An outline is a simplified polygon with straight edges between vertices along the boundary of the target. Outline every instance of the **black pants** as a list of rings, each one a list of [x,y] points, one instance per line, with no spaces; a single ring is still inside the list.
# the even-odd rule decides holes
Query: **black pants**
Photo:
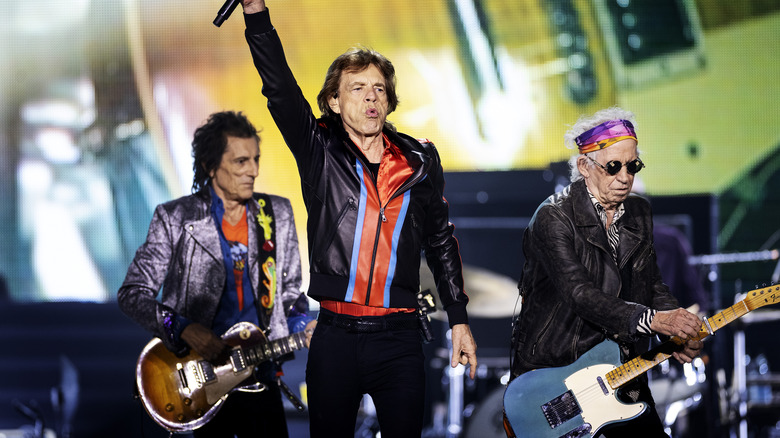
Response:
[[[235,392],[229,395],[224,405],[213,419],[200,428],[193,431],[193,438],[255,438],[259,437],[268,438],[288,438],[288,433],[284,409],[279,388],[275,383],[268,383],[268,389],[259,393],[253,393]]]
[[[354,438],[358,409],[364,393],[372,397],[383,438],[412,438],[421,436],[423,424],[425,389],[424,358],[419,331],[414,329],[390,330],[374,333],[351,333],[342,328],[319,323],[313,335],[307,363],[306,376],[311,438]]]
[[[650,406],[647,411],[635,419],[615,426],[605,427],[601,433],[606,438],[622,438],[626,437],[639,438],[668,438],[669,436],[664,432],[663,425],[654,406]]]
[[[621,438],[625,437],[640,438],[670,438],[664,431],[663,424],[656,409],[654,400],[651,395],[646,376],[642,376],[636,380],[626,385],[629,389],[633,388],[639,391],[638,400],[648,403],[648,408],[645,412],[635,419],[612,426],[605,427],[601,433],[606,438]],[[624,397],[619,393],[623,401],[627,403],[632,403],[632,401]]]

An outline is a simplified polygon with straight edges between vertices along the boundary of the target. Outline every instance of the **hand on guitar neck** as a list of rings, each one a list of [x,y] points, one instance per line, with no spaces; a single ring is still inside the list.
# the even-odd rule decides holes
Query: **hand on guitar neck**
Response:
[[[209,329],[198,323],[191,323],[181,332],[181,339],[185,341],[187,345],[205,359],[213,363],[224,361],[228,356],[231,347]],[[305,329],[306,336],[305,345],[308,349],[312,335],[318,321],[314,320],[308,323]]]
[[[313,333],[317,325],[317,319],[310,321],[306,326],[304,330],[306,334],[305,344],[306,348],[309,348]]]
[[[199,323],[193,322],[186,326],[181,333],[181,339],[185,341],[192,349],[209,362],[215,363],[228,356],[230,347],[218,336],[209,329]]]
[[[702,326],[702,322],[696,314],[682,308],[665,311],[658,311],[652,321],[650,327],[653,332],[665,335],[678,337],[685,342],[682,345],[682,350],[674,352],[672,356],[681,363],[691,363],[693,359],[699,355],[703,347],[703,343],[699,338],[699,333]]]

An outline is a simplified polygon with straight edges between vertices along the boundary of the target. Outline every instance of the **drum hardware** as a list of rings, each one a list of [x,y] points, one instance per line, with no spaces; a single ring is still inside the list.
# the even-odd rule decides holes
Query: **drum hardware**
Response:
[[[434,359],[444,367],[442,383],[446,388],[446,423],[444,434],[447,438],[461,437],[467,420],[487,409],[482,401],[466,406],[466,393],[473,393],[479,381],[489,380],[493,369],[504,369],[508,378],[509,359],[500,352],[501,357],[488,357],[479,355],[479,362],[474,380],[464,378],[466,367],[459,364],[455,369],[449,365],[453,352],[452,347],[451,330],[446,330],[447,349],[436,349]],[[510,319],[513,315],[518,301],[517,281],[509,277],[478,267],[463,265],[464,286],[469,297],[468,310],[469,317],[482,318],[501,324],[500,318]],[[435,279],[424,261],[420,267],[420,287],[422,291],[436,291]],[[444,407],[433,406],[433,432],[439,437],[443,425]],[[446,313],[440,309],[427,315],[440,322],[446,321]],[[498,401],[496,412],[502,412],[501,396],[504,388],[502,387],[498,396],[494,396]],[[487,396],[493,396],[493,392],[488,392]],[[480,438],[489,438],[483,434]]]
[[[751,324],[778,321],[780,320],[780,310],[766,309],[759,309],[745,315],[741,319],[741,323],[747,325]]]
[[[486,269],[463,265],[464,286],[469,297],[468,311],[469,317],[494,319],[511,317],[518,297],[516,281],[508,277],[494,273]],[[467,389],[471,390],[476,383],[464,378],[466,367],[462,365],[452,368],[449,363],[453,353],[452,347],[451,330],[446,330],[447,349],[436,349],[436,361],[440,357],[444,368],[442,385],[447,386],[446,395],[446,424],[444,433],[447,438],[455,438],[460,437],[464,427],[464,420],[468,413],[465,404],[464,395]],[[435,279],[424,261],[420,267],[420,290],[436,291]],[[433,409],[433,428],[438,431],[442,422],[443,409]],[[427,315],[440,322],[447,320],[444,310],[438,310]],[[477,373],[485,374],[488,370],[478,365]],[[502,366],[509,363],[505,357],[502,361]],[[481,366],[484,357],[479,357]]]
[[[518,299],[517,281],[511,278],[486,269],[468,265],[463,265],[463,271],[464,287],[469,297],[468,310],[469,317],[480,318],[512,318]],[[437,291],[435,281],[431,272],[426,263],[421,263],[420,272],[420,286],[422,290]],[[430,314],[431,317],[440,320],[446,320],[446,312],[439,310]]]
[[[454,368],[447,366],[445,373],[448,379],[448,404],[447,423],[446,438],[455,438],[459,437],[463,427],[463,418],[464,404],[463,400],[465,365],[459,364]],[[449,357],[452,357],[453,352],[452,341],[452,333],[449,329],[446,333],[449,353]]]
[[[485,397],[475,407],[464,430],[464,438],[505,438],[506,434],[503,427],[503,397],[506,386],[503,384],[499,387],[495,388]]]
[[[360,404],[358,420],[359,424],[355,432],[355,438],[374,438],[380,436],[380,431],[378,419],[376,413],[376,408],[370,395],[364,394]]]
[[[734,358],[734,365],[729,407],[727,417],[737,423],[734,438],[745,438],[749,436],[747,415],[750,409],[766,404],[762,402],[767,399],[765,390],[759,391],[751,383],[769,383],[769,401],[766,405],[772,406],[771,379],[767,382],[758,382],[758,378],[763,378],[763,376],[747,375],[751,357],[747,355],[745,327],[749,325],[776,321],[780,320],[780,311],[769,309],[758,309],[741,318],[741,323],[735,327],[733,338]],[[755,404],[755,400],[751,400],[751,391],[755,394],[762,393],[761,402]],[[744,294],[739,293],[735,295],[734,302],[738,302],[744,298]],[[768,372],[767,368],[764,373]]]
[[[702,393],[706,388],[706,377],[705,360],[701,357],[696,357],[692,363],[681,364],[674,362],[667,361],[661,366],[657,367],[658,371],[649,373],[649,386],[656,404],[657,410],[667,431],[670,432],[680,416],[684,412],[698,407],[703,399]]]

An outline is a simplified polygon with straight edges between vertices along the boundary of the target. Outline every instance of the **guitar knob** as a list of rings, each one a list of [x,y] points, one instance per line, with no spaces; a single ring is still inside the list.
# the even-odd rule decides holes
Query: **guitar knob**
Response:
[[[189,406],[192,404],[192,400],[189,398],[185,398],[183,401],[184,405]]]
[[[165,411],[167,412],[171,412],[175,409],[174,408],[173,404],[169,403],[165,405]]]

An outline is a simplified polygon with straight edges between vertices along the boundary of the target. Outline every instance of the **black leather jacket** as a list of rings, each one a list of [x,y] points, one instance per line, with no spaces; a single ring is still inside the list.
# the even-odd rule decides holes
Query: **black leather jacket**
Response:
[[[316,119],[287,64],[281,43],[266,11],[255,14],[244,14],[247,25],[246,36],[256,67],[263,81],[262,93],[267,97],[269,110],[297,162],[308,216],[307,228],[311,275],[308,295],[316,300],[328,299],[344,301],[349,284],[352,254],[361,193],[361,184],[356,165],[369,166],[364,156],[349,138],[340,120]],[[448,219],[448,206],[443,196],[444,178],[438,154],[433,144],[385,129],[384,133],[401,151],[414,172],[396,193],[411,192],[410,200],[398,239],[394,272],[387,275],[392,278],[388,307],[417,307],[416,295],[419,289],[419,269],[422,249],[437,281],[438,293],[449,318],[449,324],[467,323],[466,306],[468,299],[463,290],[462,269],[457,242],[453,236],[453,228]]]
[[[523,302],[513,337],[514,357],[512,372],[515,376],[533,369],[568,365],[607,337],[617,340],[631,356],[638,354],[637,342],[644,337],[636,331],[639,318],[648,307],[658,310],[670,310],[678,307],[677,302],[661,279],[652,240],[652,217],[649,203],[636,195],[624,200],[625,212],[618,222],[620,239],[617,264],[612,258],[604,228],[588,195],[584,180],[580,180],[544,201],[536,211],[524,235],[523,248],[526,259],[520,285]]]

